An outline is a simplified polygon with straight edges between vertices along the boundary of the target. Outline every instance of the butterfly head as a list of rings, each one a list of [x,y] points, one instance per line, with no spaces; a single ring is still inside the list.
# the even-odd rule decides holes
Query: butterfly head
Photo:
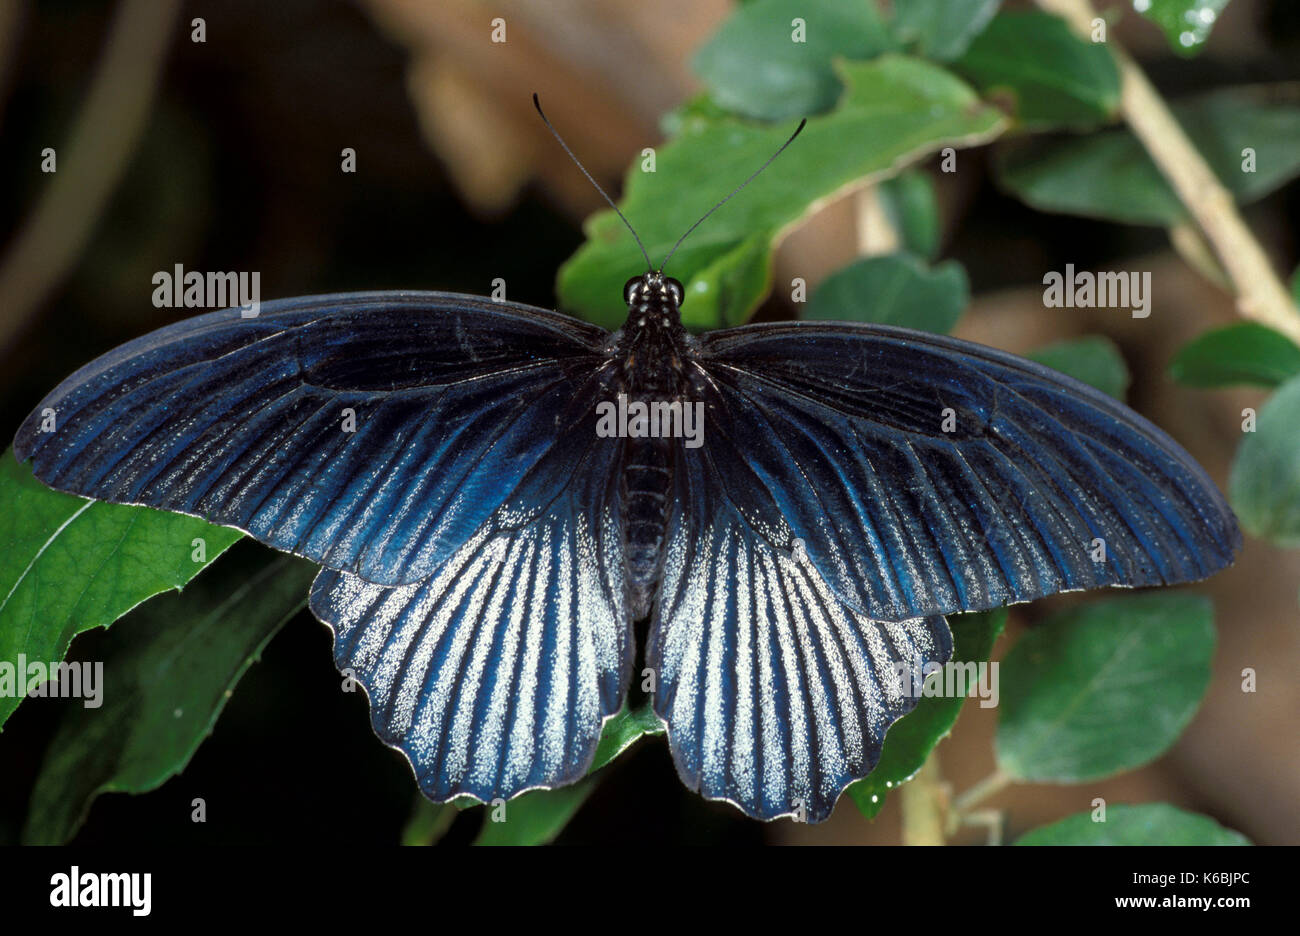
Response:
[[[630,278],[624,285],[624,298],[629,310],[629,315],[639,314],[650,315],[662,312],[669,313],[676,318],[684,298],[684,289],[681,282],[660,272],[652,271]]]

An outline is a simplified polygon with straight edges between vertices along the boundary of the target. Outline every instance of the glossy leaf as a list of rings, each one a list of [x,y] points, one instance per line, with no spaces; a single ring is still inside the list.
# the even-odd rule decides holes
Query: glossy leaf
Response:
[[[847,793],[866,819],[874,818],[883,807],[887,794],[912,777],[921,767],[937,743],[949,734],[969,693],[954,695],[935,695],[923,697],[912,712],[900,719],[887,733],[878,764],[869,775],[848,788]],[[994,643],[1003,630],[1008,615],[1005,609],[948,617],[954,640],[953,661],[983,663],[989,659]]]
[[[755,119],[772,120],[822,113],[835,105],[842,86],[832,67],[832,57],[867,60],[896,46],[873,3],[845,3],[840,0],[755,0],[738,8],[694,58],[693,69],[709,89],[714,102],[724,108]]]
[[[402,829],[401,844],[405,846],[428,846],[437,843],[450,828],[459,814],[460,807],[453,803],[441,804],[433,803],[421,794],[416,794],[411,813]]]
[[[1170,365],[1170,374],[1174,380],[1187,386],[1208,388],[1239,385],[1248,385],[1273,388],[1300,374],[1300,348],[1282,333],[1258,323],[1242,322],[1206,332],[1182,347]]]
[[[943,147],[976,145],[997,135],[1004,123],[997,110],[980,102],[968,86],[936,66],[914,59],[888,55],[872,62],[844,64],[841,73],[848,89],[834,112],[811,119],[800,138],[739,197],[726,203],[686,240],[669,265],[669,272],[686,284],[683,321],[697,329],[744,322],[767,291],[772,245],[821,201],[855,183],[864,184],[893,175],[905,165]],[[766,160],[788,136],[794,125],[760,126],[742,120],[684,116],[681,135],[659,148],[656,173],[630,172],[622,205],[656,263],[697,219]],[[644,269],[644,260],[622,223],[610,211],[593,216],[586,225],[588,241],[560,270],[558,286],[562,307],[614,329],[626,318],[621,288],[628,277]]]
[[[911,169],[881,183],[878,190],[886,215],[897,232],[903,249],[929,260],[934,260],[939,251],[941,232],[940,218],[934,184],[928,173],[918,169]]]
[[[987,96],[1010,97],[1018,125],[1035,129],[1068,126],[1092,126],[1112,119],[1119,109],[1119,74],[1107,46],[1078,38],[1061,18],[1037,10],[999,13],[971,43],[965,54],[952,64],[955,70],[976,85]]]
[[[214,526],[191,517],[144,508],[115,505],[88,500],[49,489],[33,477],[29,466],[17,463],[9,452],[0,457],[0,608],[0,661],[15,667],[21,654],[27,661],[48,664],[62,660],[74,635],[91,628],[108,626],[145,599],[166,590],[180,588],[241,536],[238,530]],[[22,699],[0,692],[0,726],[16,708]],[[203,540],[204,561],[194,560],[199,539]]]
[[[1113,341],[1101,335],[1089,335],[1081,338],[1061,341],[1029,352],[1027,357],[1079,380],[1121,401],[1125,399],[1127,389],[1131,381],[1130,373],[1121,353]]]
[[[893,32],[905,43],[914,44],[918,53],[936,61],[947,61],[961,56],[972,41],[987,25],[997,11],[1002,0],[909,0],[894,6]]]
[[[630,709],[626,707],[605,723],[592,765],[588,772],[593,774],[612,761],[643,737],[664,735],[665,727],[654,711],[652,703],[647,703],[636,709]]]
[[[213,727],[236,684],[282,625],[306,605],[308,589],[316,570],[313,564],[285,556],[270,559],[263,549],[252,548],[221,563],[214,572],[180,594],[163,597],[142,607],[104,637],[102,662],[107,686],[100,708],[87,708],[74,702],[62,703],[60,719],[34,787],[23,840],[30,843],[61,843],[73,837],[97,795],[107,792],[140,793],[155,789],[183,770]]]
[[[1240,846],[1252,844],[1243,835],[1220,825],[1209,817],[1185,811],[1164,803],[1132,805],[1120,804],[1107,806],[1105,822],[1094,822],[1090,812],[1078,813],[1056,822],[1030,831],[1016,841],[1014,845],[1039,846],[1087,845],[1094,846]]]
[[[1169,226],[1188,220],[1189,214],[1137,139],[1126,129],[1114,129],[1086,136],[1029,140],[1001,152],[995,162],[999,184],[1038,210],[1074,214],[1133,224]],[[1264,197],[1300,173],[1300,111],[1283,88],[1229,88],[1177,104],[1172,109],[1194,144],[1238,202],[1245,204]]]
[[[1243,528],[1252,534],[1288,548],[1300,547],[1300,400],[1300,376],[1286,382],[1258,412],[1255,432],[1245,432],[1235,457],[1229,479],[1229,498]]]
[[[999,768],[1017,779],[1042,782],[1078,782],[1097,779],[1143,765],[1165,753],[1192,718],[1208,686],[1215,638],[1210,601],[1188,593],[1147,593],[1094,602],[1057,615],[1025,634],[1002,662],[1000,719],[996,745]]]
[[[1159,26],[1165,34],[1171,48],[1181,55],[1192,56],[1198,53],[1208,39],[1212,28],[1229,0],[1132,0],[1132,6],[1139,13]]]
[[[863,322],[894,325],[940,333],[948,333],[959,319],[969,300],[969,285],[964,269],[955,261],[948,261],[930,269],[921,260],[907,254],[863,258],[829,276],[812,295],[805,314],[808,319]]]

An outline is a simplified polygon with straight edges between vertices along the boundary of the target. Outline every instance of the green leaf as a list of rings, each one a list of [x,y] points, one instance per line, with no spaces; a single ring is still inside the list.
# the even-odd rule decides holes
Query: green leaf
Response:
[[[999,7],[1001,0],[909,0],[896,6],[892,27],[896,36],[907,44],[915,43],[917,52],[927,58],[938,61],[949,61],[962,55],[974,38],[987,26]]]
[[[1120,96],[1119,74],[1113,58],[1104,43],[1093,43],[1075,36],[1063,19],[1037,10],[999,13],[971,43],[965,54],[953,64],[954,69],[977,86],[987,96],[1011,96],[1018,124],[1024,128],[1088,127],[1111,120],[1118,111]]]
[[[549,843],[559,834],[576,813],[595,787],[596,779],[589,777],[575,784],[548,790],[538,790],[526,793],[498,806],[488,805],[485,809],[484,824],[474,844],[482,846],[527,845],[541,845]],[[502,822],[492,820],[497,809],[504,810]]]
[[[1094,822],[1088,812],[1078,813],[1052,824],[1032,830],[1016,841],[1014,845],[1037,846],[1090,845],[1094,846],[1195,845],[1218,846],[1240,846],[1252,844],[1244,835],[1225,828],[1206,816],[1185,811],[1164,803],[1133,805],[1119,804],[1107,807],[1105,822]]]
[[[832,57],[860,60],[872,58],[896,45],[872,3],[837,0],[756,0],[736,9],[708,43],[698,51],[691,66],[709,89],[715,104],[745,116],[765,120],[807,116],[829,110],[842,89],[832,67]],[[803,41],[797,38],[802,28]]]
[[[461,811],[452,803],[443,804],[433,803],[421,794],[417,793],[414,797],[414,802],[411,813],[402,831],[400,843],[404,846],[430,846],[439,841],[451,827]]]
[[[887,324],[946,334],[956,324],[969,300],[969,287],[964,269],[955,261],[948,261],[930,269],[921,261],[907,253],[864,258],[827,277],[809,301],[805,316],[809,319]]]
[[[1212,28],[1222,10],[1226,7],[1228,0],[1132,0],[1133,8],[1143,16],[1156,24],[1163,30],[1172,49],[1182,55],[1189,57],[1197,54],[1208,39]]]
[[[647,702],[633,711],[625,706],[619,713],[605,723],[589,774],[594,773],[612,761],[644,736],[655,736],[664,734],[665,726],[655,713],[651,702]]]
[[[914,59],[887,55],[871,63],[843,63],[840,72],[848,88],[833,113],[810,120],[801,137],[772,166],[707,220],[674,254],[669,271],[686,285],[683,320],[694,329],[744,322],[767,292],[772,246],[822,201],[843,192],[850,185],[877,182],[941,147],[975,145],[996,136],[1005,122],[996,109],[980,103],[968,86],[936,66]],[[793,128],[756,125],[742,120],[685,117],[680,136],[659,148],[656,173],[629,172],[622,207],[656,261],[718,200],[769,158]],[[612,211],[595,215],[586,225],[588,241],[560,270],[558,288],[562,307],[611,328],[619,327],[627,313],[621,298],[625,279],[645,269],[638,248]]]
[[[1229,499],[1243,529],[1254,535],[1288,548],[1300,547],[1300,430],[1300,376],[1286,382],[1258,412],[1255,431],[1245,433],[1234,459],[1229,479]]]
[[[883,807],[887,793],[908,780],[919,770],[937,743],[950,733],[967,695],[956,694],[951,696],[923,696],[914,710],[894,724],[887,733],[878,764],[868,776],[850,786],[846,792],[867,819],[874,818]],[[995,642],[1005,626],[1007,614],[1005,608],[992,611],[951,616],[949,620],[954,640],[953,661],[963,663],[982,663],[988,660]]]
[[[1242,322],[1206,332],[1182,347],[1170,365],[1170,374],[1173,379],[1187,386],[1209,388],[1238,385],[1249,385],[1274,388],[1300,373],[1300,348],[1284,335],[1264,325],[1252,322]]]
[[[1115,129],[1080,137],[1031,139],[1001,150],[994,162],[999,184],[1028,204],[1042,211],[1072,214],[1126,223],[1167,227],[1189,220],[1189,214],[1139,141],[1126,129]],[[1173,105],[1173,113],[1216,175],[1241,205],[1263,198],[1300,173],[1300,109],[1291,102],[1285,87],[1273,88],[1227,88]],[[1253,171],[1242,171],[1251,165],[1242,150],[1253,151]]]
[[[1131,380],[1129,370],[1118,347],[1108,338],[1096,335],[1057,342],[1030,352],[1026,357],[1073,377],[1123,402]]]
[[[1166,752],[1192,718],[1208,686],[1215,636],[1210,601],[1187,593],[1151,593],[1094,602],[1057,615],[1025,635],[1005,658],[1001,667],[1001,705],[996,747],[999,768],[1019,780],[1047,782],[1078,782],[1098,779],[1145,764]]]
[[[27,663],[49,664],[62,660],[74,635],[91,628],[108,626],[145,599],[168,589],[179,589],[242,535],[239,531],[210,525],[200,519],[143,508],[113,505],[56,492],[35,479],[29,465],[19,465],[10,452],[0,457],[0,614],[0,687],[7,667],[16,667],[21,653]],[[0,726],[17,707],[22,698],[0,690]],[[193,560],[195,539],[205,540],[206,560],[199,562]]]
[[[880,183],[878,192],[887,217],[899,235],[902,248],[929,260],[937,258],[940,245],[940,218],[934,184],[929,174],[919,169],[910,169]]]
[[[140,793],[155,789],[183,770],[212,728],[236,684],[283,624],[306,605],[308,590],[317,568],[307,561],[280,556],[269,561],[265,551],[258,548],[220,563],[214,572],[183,592],[148,603],[108,633],[102,644],[105,685],[100,707],[88,708],[73,702],[65,703],[33,790],[24,837],[27,843],[62,843],[73,837],[96,796],[106,792]]]

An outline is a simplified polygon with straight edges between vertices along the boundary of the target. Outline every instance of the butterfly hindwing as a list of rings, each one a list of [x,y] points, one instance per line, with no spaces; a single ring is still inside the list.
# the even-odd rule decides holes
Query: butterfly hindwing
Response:
[[[790,537],[802,538],[812,563],[843,602],[866,617],[890,620],[992,608],[1064,591],[1110,585],[1157,585],[1198,580],[1229,564],[1241,538],[1231,511],[1203,470],[1168,436],[1131,410],[1077,381],[1023,359],[951,338],[885,327],[819,323],[757,326],[710,333],[700,339],[698,365],[708,415],[702,449],[725,493],[755,530],[777,548],[788,549]]]
[[[386,586],[419,582],[450,557],[544,461],[554,467],[573,462],[563,431],[586,410],[573,408],[599,378],[606,332],[554,313],[469,297],[434,293],[357,293],[268,302],[256,318],[242,318],[239,308],[210,313],[169,326],[106,354],[65,380],[25,421],[14,442],[19,460],[32,459],[36,476],[57,489],[99,499],[174,510],[244,529],[263,542]]]
[[[381,740],[405,752],[426,795],[440,802],[465,794],[485,801],[578,780],[591,763],[605,718],[617,713],[626,692],[633,657],[617,495],[621,450],[616,439],[582,446],[587,455],[552,502],[534,510],[509,503],[425,581],[393,589],[368,583],[346,572],[323,569],[312,588],[310,607],[335,633],[335,659],[340,670],[358,680],[369,696],[372,723]]]
[[[948,661],[953,646],[945,620],[938,616],[898,622],[878,622],[848,608],[833,594],[798,542],[782,550],[754,528],[728,496],[712,462],[699,450],[679,449],[678,460],[676,507],[668,528],[663,577],[647,660],[656,677],[655,710],[667,725],[673,757],[684,782],[707,797],[729,801],[759,819],[791,814],[815,823],[827,817],[845,787],[875,767],[888,726],[915,706],[924,665]]]

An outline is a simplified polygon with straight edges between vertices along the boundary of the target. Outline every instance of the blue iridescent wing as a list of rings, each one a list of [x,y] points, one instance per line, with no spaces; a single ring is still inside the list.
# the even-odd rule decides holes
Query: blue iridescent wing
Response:
[[[703,450],[678,449],[675,508],[671,517],[659,600],[653,620],[646,664],[656,673],[655,711],[666,724],[675,764],[684,784],[709,798],[730,801],[752,817],[770,819],[789,814],[815,823],[828,817],[845,786],[874,769],[888,727],[914,707],[924,665],[947,662],[952,652],[951,636],[942,616],[895,622],[874,621],[840,603],[798,542],[785,549],[774,546],[727,495],[704,451],[710,444],[707,426]]]
[[[1176,442],[1135,412],[1088,386],[1022,358],[952,338],[881,326],[796,323],[730,329],[702,337],[699,364],[708,415],[703,448],[714,478],[748,523],[778,549],[800,537],[814,566],[845,605],[873,619],[896,620],[997,607],[1065,591],[1098,587],[1163,585],[1199,580],[1230,564],[1242,540],[1233,514],[1210,478]]]
[[[462,295],[388,292],[309,297],[267,303],[255,319],[230,309],[188,319],[121,346],[76,372],[52,392],[25,421],[14,439],[18,460],[31,459],[37,477],[54,488],[93,498],[183,512],[244,530],[268,544],[385,586],[420,582],[454,554],[540,463],[558,478],[574,467],[582,449],[561,442],[574,399],[591,392],[599,378],[607,332],[556,313]]]
[[[524,489],[426,581],[394,589],[368,583],[348,573],[324,569],[312,587],[310,609],[334,631],[336,665],[359,681],[369,695],[373,728],[382,740],[406,753],[424,794],[439,802],[465,794],[485,801],[577,781],[591,764],[604,720],[618,711],[627,690],[632,654],[618,497],[622,449],[617,439],[592,443],[571,481],[548,503]],[[594,424],[585,438],[595,441]]]

